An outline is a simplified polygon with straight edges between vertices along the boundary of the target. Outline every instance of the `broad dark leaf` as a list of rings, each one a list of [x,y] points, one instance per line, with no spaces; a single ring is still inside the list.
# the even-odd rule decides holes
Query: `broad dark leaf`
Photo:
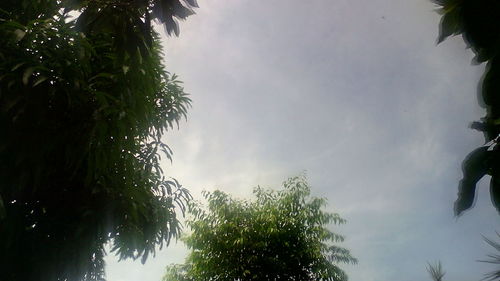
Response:
[[[199,8],[197,1],[198,0],[186,0],[187,3],[191,6],[197,8]]]
[[[452,9],[444,14],[441,20],[440,27],[439,35],[438,39],[438,43],[440,43],[446,39],[448,37],[462,32],[460,24],[460,10],[458,9]]]
[[[500,179],[499,177],[495,175],[496,176],[492,176],[490,183],[490,195],[492,203],[500,214]]]
[[[179,35],[179,27],[177,22],[175,18],[181,19],[185,19],[189,16],[194,14],[193,10],[187,7],[183,6],[179,0],[174,0],[166,1],[159,0],[153,1],[152,14],[153,18],[157,19],[160,23],[164,24],[166,30],[169,35],[173,33],[177,36]]]
[[[475,199],[476,184],[488,171],[489,167],[488,159],[489,153],[487,145],[482,147],[478,148],[471,152],[462,163],[463,178],[460,182],[458,196],[454,207],[455,215],[458,216],[464,211],[472,207]]]

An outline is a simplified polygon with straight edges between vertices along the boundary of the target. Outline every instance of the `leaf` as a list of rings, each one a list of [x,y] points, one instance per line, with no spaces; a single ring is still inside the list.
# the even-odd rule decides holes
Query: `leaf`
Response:
[[[110,80],[114,79],[114,75],[110,73],[100,73],[94,76],[89,79],[89,83],[91,81],[93,81],[99,78],[103,78],[110,79]]]
[[[4,219],[6,215],[5,208],[5,207],[2,196],[0,194],[0,220]]]
[[[148,257],[149,253],[148,251],[145,251],[141,258],[141,264],[142,264],[144,265]]]
[[[20,29],[17,29],[13,32],[16,37],[16,42],[18,42],[22,40],[26,34],[26,32]]]
[[[33,84],[33,87],[35,87],[40,84],[44,82],[44,81],[48,79],[46,76],[39,76]]]
[[[492,203],[499,213],[500,213],[500,180],[497,175],[493,176],[492,177],[490,183],[490,195]]]
[[[440,30],[438,40],[438,44],[445,40],[446,38],[450,36],[461,32],[459,28],[460,19],[459,16],[459,10],[455,8],[449,11],[442,17],[440,25]]]
[[[25,64],[25,62],[23,62],[16,64],[11,70],[11,71],[15,71],[17,69],[21,66]]]
[[[186,0],[187,3],[191,6],[197,8],[199,8],[199,6],[196,0]]]
[[[22,81],[24,85],[27,85],[29,81],[29,79],[34,71],[35,68],[34,67],[30,67],[26,69],[23,74]]]
[[[477,182],[488,172],[489,166],[488,160],[489,156],[488,146],[483,146],[472,151],[465,159],[462,164],[463,177],[459,184],[459,188],[458,197],[454,205],[454,211],[456,216],[459,216],[464,211],[470,208],[474,204],[476,186]]]

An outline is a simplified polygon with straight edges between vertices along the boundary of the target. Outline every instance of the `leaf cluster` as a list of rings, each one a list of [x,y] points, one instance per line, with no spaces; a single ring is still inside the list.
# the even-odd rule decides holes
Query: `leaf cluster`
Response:
[[[500,265],[500,254],[496,253],[498,254],[488,254],[488,259],[486,260],[480,260],[480,262],[483,262],[492,264],[496,265]],[[496,270],[486,274],[483,280],[487,280],[491,281],[498,280],[500,279],[500,270]],[[500,243],[494,241],[487,238],[483,236],[483,239],[498,252],[500,252]],[[496,233],[498,234],[496,235],[500,237],[500,233]]]
[[[444,269],[443,271],[442,265],[440,261],[437,262],[437,263],[433,265],[429,263],[428,262],[427,270],[433,281],[442,281],[445,274]]]
[[[486,116],[480,121],[473,122],[470,127],[483,132],[487,143],[486,145],[475,150],[468,155],[462,165],[464,178],[460,181],[458,198],[455,204],[455,214],[459,215],[465,210],[469,209],[474,203],[476,184],[485,174],[491,175],[490,192],[493,205],[500,211],[500,157],[497,144],[500,134],[500,2],[496,0],[433,0],[439,7],[438,12],[442,15],[438,43],[450,36],[461,34],[467,44],[476,53],[475,62],[480,63],[486,62],[487,66],[478,95],[480,105],[486,109]]]
[[[208,202],[208,210],[199,205],[192,205],[190,209],[194,217],[187,223],[193,232],[185,239],[185,243],[191,250],[185,264],[170,266],[164,280],[301,280],[347,280],[347,276],[337,263],[356,263],[356,259],[351,256],[348,250],[333,243],[343,242],[344,237],[329,230],[328,225],[346,223],[338,214],[325,212],[323,208],[326,203],[325,199],[310,196],[310,188],[304,177],[294,177],[284,182],[284,188],[278,191],[266,190],[259,187],[254,190],[255,200],[251,201],[234,199],[222,191],[206,192],[204,196]]]
[[[179,235],[180,225],[176,213],[179,207],[182,213],[191,196],[177,181],[166,179],[160,166],[161,156],[171,159],[172,151],[161,139],[164,132],[174,127],[186,115],[190,100],[177,79],[164,70],[158,36],[146,20],[150,10],[164,13],[153,17],[162,20],[188,16],[173,8],[179,1],[101,1],[5,0],[0,3],[0,250],[0,271],[4,280],[104,280],[104,244],[111,242],[113,251],[122,259],[140,257],[143,263],[156,249]],[[71,11],[79,11],[79,17],[70,16]]]

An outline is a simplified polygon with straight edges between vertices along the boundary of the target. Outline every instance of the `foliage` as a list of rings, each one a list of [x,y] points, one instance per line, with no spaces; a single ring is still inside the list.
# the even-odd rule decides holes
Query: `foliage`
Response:
[[[166,180],[160,167],[161,154],[171,159],[171,150],[161,139],[163,133],[174,126],[186,114],[190,101],[176,77],[164,70],[158,36],[152,29],[150,19],[156,19],[165,23],[168,31],[177,30],[173,17],[185,18],[192,9],[182,6],[178,0],[98,0],[92,1],[64,0],[1,0],[0,5],[0,164],[0,269],[2,280],[104,280],[104,245],[109,242],[121,259],[131,258],[145,261],[150,253],[179,235],[179,222],[176,215],[176,206],[183,208],[191,195],[174,180]],[[193,0],[186,2],[196,5]]]
[[[427,270],[431,277],[433,281],[442,281],[445,274],[444,270],[443,270],[441,262],[440,261],[433,265],[429,263],[427,267]]]
[[[433,0],[440,7],[439,11],[442,15],[438,42],[442,41],[449,36],[461,34],[468,45],[476,54],[475,62],[480,63],[486,62],[487,64],[480,91],[478,96],[480,105],[486,109],[486,116],[479,122],[472,122],[471,127],[484,133],[486,141],[485,145],[476,149],[467,156],[462,165],[463,178],[460,182],[458,195],[454,209],[457,216],[474,205],[476,184],[485,175],[491,175],[490,190],[492,203],[500,213],[500,148],[498,144],[500,131],[500,5],[500,1],[494,0]]]
[[[191,269],[189,265],[185,264],[172,264],[167,267],[165,276],[163,278],[164,281],[168,281],[172,280],[179,281],[194,281],[196,280],[194,276],[191,276],[190,269]]]
[[[327,229],[328,223],[341,224],[346,222],[338,214],[326,212],[322,210],[326,203],[325,199],[310,196],[310,188],[304,177],[294,177],[284,182],[284,188],[279,191],[266,190],[259,188],[254,189],[255,201],[250,201],[233,199],[226,193],[219,191],[203,193],[209,205],[206,211],[199,205],[192,205],[191,212],[194,216],[188,223],[193,233],[184,240],[191,251],[184,265],[169,266],[164,280],[335,280],[347,280],[347,275],[338,267],[336,263],[356,263],[356,259],[352,257],[349,251],[332,243],[344,241],[344,237]]]
[[[500,254],[489,254],[488,256],[489,260],[481,260],[481,262],[492,263],[490,264],[500,265]],[[486,274],[484,280],[488,280],[492,281],[496,280],[500,280],[500,270],[497,270]],[[500,252],[500,243],[496,242],[485,237],[483,237],[486,242]],[[500,234],[497,233],[498,237]]]

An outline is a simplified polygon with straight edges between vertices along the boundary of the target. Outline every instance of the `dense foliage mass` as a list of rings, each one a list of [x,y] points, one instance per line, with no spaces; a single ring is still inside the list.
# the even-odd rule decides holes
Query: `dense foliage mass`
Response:
[[[169,32],[179,32],[174,18],[184,18],[193,12],[176,0],[94,0],[1,0],[0,6],[0,279],[12,281],[51,280],[102,280],[104,276],[104,245],[109,242],[120,258],[142,258],[143,263],[159,244],[167,243],[179,234],[179,223],[175,213],[176,206],[184,206],[190,194],[174,180],[165,179],[159,163],[161,154],[171,158],[171,150],[161,140],[162,134],[184,117],[190,101],[175,77],[164,71],[158,37],[151,27],[151,20],[156,19],[164,23]]]
[[[338,267],[337,263],[356,263],[348,250],[332,243],[344,241],[344,237],[327,229],[330,223],[341,224],[346,222],[337,214],[325,212],[321,209],[326,203],[324,199],[310,196],[310,188],[304,177],[296,177],[285,181],[283,190],[275,191],[258,188],[254,189],[255,201],[250,201],[233,199],[226,193],[219,191],[204,194],[209,206],[206,211],[199,205],[192,206],[191,211],[194,216],[188,223],[193,233],[184,240],[191,251],[185,264],[168,266],[165,281],[215,280],[301,280],[347,280],[347,275]]]
[[[486,109],[486,115],[481,121],[472,123],[471,127],[484,133],[486,141],[485,145],[474,150],[467,156],[463,163],[463,178],[460,182],[458,198],[455,204],[455,214],[459,215],[473,205],[475,197],[476,184],[485,175],[491,175],[490,189],[491,199],[495,207],[500,211],[500,148],[498,144],[500,131],[500,5],[500,1],[496,0],[434,0],[440,7],[439,11],[442,15],[440,27],[439,43],[449,36],[461,34],[468,45],[476,53],[475,62],[480,63],[487,63],[486,69],[478,95],[480,105]]]

